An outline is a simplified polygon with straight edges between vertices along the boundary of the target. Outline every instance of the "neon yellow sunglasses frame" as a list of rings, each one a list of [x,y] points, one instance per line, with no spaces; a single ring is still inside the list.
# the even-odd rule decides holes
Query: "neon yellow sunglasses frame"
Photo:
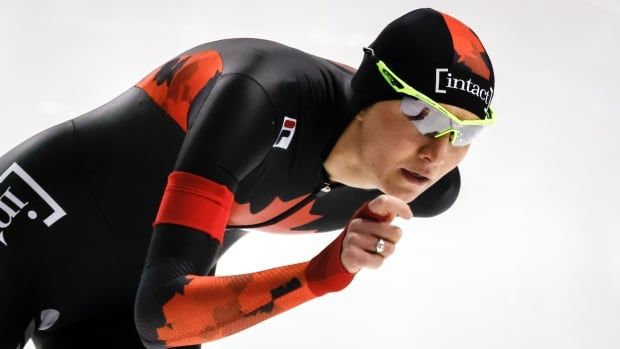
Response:
[[[486,118],[482,120],[464,120],[460,119],[438,103],[414,88],[401,79],[381,60],[376,56],[373,49],[365,47],[363,49],[366,54],[370,54],[373,58],[381,74],[388,83],[396,92],[404,94],[420,100],[438,110],[447,117],[457,124],[462,125],[467,125],[482,126],[494,124],[496,120],[496,115],[490,106],[487,109]],[[459,131],[453,127],[448,129],[444,130],[435,135],[435,138],[439,138],[446,134],[451,133],[451,142],[455,141],[458,135]]]

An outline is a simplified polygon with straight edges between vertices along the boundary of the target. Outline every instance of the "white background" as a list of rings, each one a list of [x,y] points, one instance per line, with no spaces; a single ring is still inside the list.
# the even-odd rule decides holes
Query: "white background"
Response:
[[[370,43],[386,23],[412,9],[429,5],[454,15],[475,29],[492,57],[497,79],[494,106],[502,119],[475,144],[461,167],[464,184],[459,200],[448,213],[433,219],[416,219],[402,224],[406,232],[397,253],[378,271],[363,271],[345,291],[322,297],[233,336],[204,346],[212,348],[246,348],[252,346],[278,348],[354,347],[363,348],[545,348],[620,348],[620,187],[617,162],[620,158],[617,114],[619,37],[620,5],[619,0],[521,1],[274,1],[31,1],[0,0],[0,64],[3,82],[0,86],[0,154],[39,131],[90,110],[120,94],[156,67],[186,49],[211,40],[241,36],[271,39],[357,67],[362,57],[361,47]],[[218,271],[228,273],[248,272],[311,258],[335,236],[277,236],[255,233],[238,243],[223,260]]]

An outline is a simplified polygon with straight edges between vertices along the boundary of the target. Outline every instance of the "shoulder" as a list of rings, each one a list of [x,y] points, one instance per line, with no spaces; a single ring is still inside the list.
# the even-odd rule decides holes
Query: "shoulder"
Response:
[[[338,63],[277,42],[262,39],[248,38],[233,38],[206,43],[186,51],[183,55],[205,54],[205,52],[212,52],[218,55],[222,63],[221,75],[232,74],[243,75],[253,80],[263,88],[276,104],[300,102],[299,96],[311,94],[315,96],[332,96],[336,94],[341,94],[342,90],[347,88],[353,71]]]

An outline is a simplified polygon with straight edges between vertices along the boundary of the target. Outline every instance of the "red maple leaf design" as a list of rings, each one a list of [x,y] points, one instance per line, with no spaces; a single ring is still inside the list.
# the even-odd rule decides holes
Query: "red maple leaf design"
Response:
[[[487,80],[490,80],[490,70],[483,58],[483,54],[485,54],[485,50],[482,44],[476,35],[466,26],[461,22],[454,18],[446,14],[442,14],[448,27],[453,40],[454,49],[459,56],[458,61],[471,69],[471,71]]]
[[[187,130],[187,115],[190,108],[191,104],[200,91],[217,73],[223,71],[223,62],[218,52],[214,51],[207,51],[189,55],[182,55],[175,59],[176,64],[169,73],[167,83],[160,83],[156,78],[160,72],[170,64],[166,64],[154,71],[136,85],[138,87],[144,90],[153,100],[157,104],[168,113],[179,126],[186,132]]]
[[[306,195],[287,201],[282,201],[279,197],[275,197],[273,201],[266,207],[262,210],[256,213],[252,213],[250,209],[250,203],[242,204],[235,202],[233,204],[228,222],[229,225],[249,225],[262,223],[276,217],[292,207],[308,196]],[[317,220],[323,216],[310,213],[315,201],[316,200],[312,200],[294,213],[281,221],[273,225],[257,228],[257,230],[279,233],[291,233],[295,232],[299,233],[301,231],[292,231],[293,228],[299,227]]]

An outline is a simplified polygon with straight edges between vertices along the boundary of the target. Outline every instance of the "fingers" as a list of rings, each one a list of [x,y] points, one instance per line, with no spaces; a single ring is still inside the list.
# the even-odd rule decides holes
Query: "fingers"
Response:
[[[354,246],[350,246],[346,249],[343,245],[342,258],[342,263],[346,270],[350,273],[355,273],[364,268],[369,268],[374,269],[378,268],[383,264],[384,258],[380,255],[368,252]]]
[[[399,227],[390,224],[396,216],[409,219],[413,216],[408,205],[396,197],[385,195],[381,195],[368,203],[367,208],[371,212],[358,216],[349,223],[342,245],[341,258],[342,265],[349,273],[356,273],[362,268],[379,268],[385,259],[394,253],[396,245],[402,236],[402,231]],[[381,252],[377,250],[377,243],[380,239],[384,239],[384,248]]]
[[[374,235],[366,234],[362,234],[354,232],[349,234],[348,238],[353,246],[371,254],[376,254],[384,258],[386,258],[393,254],[395,250],[395,243],[384,238],[383,237],[383,242],[384,247],[381,252],[377,252],[377,245],[380,238]]]
[[[360,218],[354,218],[349,224],[349,230],[353,233],[365,235],[372,235],[376,243],[377,238],[382,238],[386,241],[393,243],[397,243],[402,237],[403,232],[400,227],[393,225]],[[374,246],[372,250],[374,251]]]
[[[375,269],[379,267],[383,264],[384,259],[390,256],[394,253],[396,244],[401,238],[403,233],[401,229],[397,226],[361,218],[356,218],[351,221],[347,229],[347,233],[344,238],[342,247],[341,260],[343,265],[347,271],[354,273],[358,271],[362,268],[368,268]],[[384,250],[377,254],[376,246],[380,237],[384,240]]]
[[[368,203],[368,208],[373,212],[379,215],[385,215],[389,214],[388,222],[392,221],[397,216],[405,219],[409,219],[413,217],[411,210],[408,204],[397,198],[393,196],[387,195],[381,195]]]

